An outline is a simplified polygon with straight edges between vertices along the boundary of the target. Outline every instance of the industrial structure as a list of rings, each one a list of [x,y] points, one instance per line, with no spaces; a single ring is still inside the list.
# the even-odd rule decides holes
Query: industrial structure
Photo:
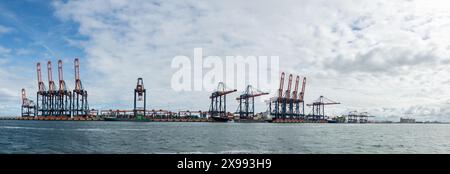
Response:
[[[56,100],[57,99],[56,94],[57,94],[56,90],[56,86],[53,80],[52,71],[51,61],[48,61],[47,63],[48,77],[49,87],[47,93],[47,100],[48,98],[47,107],[48,105],[47,109],[48,115],[52,116],[56,116],[57,115],[56,108],[57,105]]]
[[[63,64],[61,60],[58,61],[58,88],[56,88],[56,84],[53,79],[52,65],[51,61],[47,61],[48,83],[48,91],[43,80],[42,75],[41,64],[37,62],[37,73],[38,87],[36,104],[35,108],[36,112],[35,116],[62,116],[66,117],[77,116],[88,116],[90,113],[87,98],[87,91],[83,88],[79,74],[80,70],[79,59],[76,58],[74,61],[75,75],[75,89],[71,92],[68,88],[64,79],[63,72]]]
[[[144,87],[143,79],[138,77],[134,93],[134,105],[133,110],[89,110],[88,97],[88,93],[83,87],[80,75],[80,62],[77,57],[74,61],[74,77],[75,82],[74,89],[70,91],[64,79],[63,70],[63,63],[60,59],[58,62],[58,87],[53,79],[52,62],[48,60],[47,64],[48,86],[46,86],[42,77],[42,68],[40,63],[36,64],[37,72],[38,89],[36,95],[36,103],[28,99],[26,95],[25,89],[22,89],[22,117],[37,116],[38,119],[47,117],[50,120],[68,120],[64,118],[76,118],[72,120],[80,120],[77,118],[93,118],[98,115],[97,119],[107,119],[118,118],[113,120],[153,120],[191,119],[219,121],[226,121],[230,120],[233,114],[227,112],[227,105],[226,101],[227,95],[237,91],[236,89],[228,89],[224,83],[220,82],[217,88],[210,96],[210,106],[208,112],[187,110],[183,111],[173,112],[169,110],[157,109],[148,110],[146,105],[147,101],[146,97],[147,91]],[[252,85],[248,85],[243,93],[239,95],[236,99],[239,103],[235,113],[238,117],[233,118],[245,121],[246,120],[259,120],[279,122],[303,122],[311,120],[320,122],[327,120],[325,113],[325,105],[341,104],[321,96],[312,103],[307,105],[312,107],[312,114],[305,115],[305,103],[304,99],[306,84],[306,77],[295,76],[295,82],[293,86],[294,74],[289,74],[287,82],[287,88],[285,90],[285,72],[281,73],[279,88],[276,96],[270,99],[268,115],[255,113],[255,98],[269,94],[253,87]],[[356,122],[361,123],[368,122],[368,118],[367,114],[349,114],[347,118],[349,123]]]
[[[402,118],[401,116],[399,124],[400,123],[416,123],[416,120],[412,118]]]
[[[211,117],[223,121],[228,120],[228,115],[226,109],[226,95],[238,91],[235,89],[227,89],[224,83],[222,82],[220,82],[217,87],[216,91],[213,92],[210,97],[211,101],[210,110],[209,108],[209,113]]]
[[[142,78],[138,78],[136,87],[134,90],[134,110],[133,108],[134,117],[141,116],[145,116],[146,114],[146,90],[144,87],[143,80]],[[138,105],[139,104],[142,106],[138,107]]]
[[[324,120],[326,119],[325,110],[325,105],[332,105],[341,104],[338,102],[336,102],[325,97],[324,96],[320,96],[320,97],[310,104],[307,104],[307,106],[312,106],[312,114],[309,115],[308,114],[307,119],[312,120]]]
[[[375,116],[370,116],[368,112],[362,112],[360,113],[356,111],[352,111],[346,116],[347,118],[347,123],[368,123],[369,121],[369,117],[373,117]]]
[[[66,116],[70,117],[71,115],[72,101],[72,93],[71,91],[67,89],[67,86],[64,80],[63,75],[63,65],[61,60],[59,60],[58,63],[58,70],[59,86],[57,94],[56,104],[57,110],[57,115],[62,116]]]
[[[87,91],[83,88],[82,83],[80,77],[80,67],[79,60],[77,57],[74,61],[75,79],[75,90],[74,88],[72,95],[73,93],[72,100],[73,100],[72,105],[73,116],[86,116],[89,114],[89,110],[88,99],[87,100],[88,95]]]
[[[36,102],[36,110],[37,108],[36,116],[45,116],[49,115],[47,107],[48,107],[47,91],[44,83],[42,78],[41,69],[41,64],[39,63],[37,63],[37,70],[38,88]]]
[[[304,98],[306,82],[306,77],[303,78],[301,90],[299,94],[298,88],[299,86],[300,76],[297,75],[294,90],[291,94],[291,89],[293,77],[292,73],[289,75],[287,88],[286,91],[283,91],[284,86],[285,74],[283,71],[280,78],[280,83],[278,91],[278,96],[271,99],[269,106],[270,115],[274,116],[274,119],[304,119],[305,114],[304,113]]]
[[[31,100],[27,98],[25,89],[22,89],[21,93],[22,99],[21,112],[21,116],[24,117],[35,116],[36,114],[36,106],[33,100]]]
[[[239,101],[239,105],[236,112],[239,115],[240,119],[249,119],[254,117],[255,116],[254,109],[254,101],[255,97],[266,95],[270,94],[269,93],[263,92],[257,89],[255,89],[250,85],[249,84],[246,88],[246,89],[243,94],[242,94],[237,98],[235,99]]]
[[[305,108],[304,97],[306,81],[306,77],[304,77],[302,83],[302,87],[300,93],[298,91],[298,87],[300,78],[301,77],[297,76],[295,85],[295,89],[293,93],[293,96],[291,100],[289,100],[289,109],[290,113],[294,113],[292,115],[297,118],[300,117],[302,117],[303,118],[305,114],[304,115]]]

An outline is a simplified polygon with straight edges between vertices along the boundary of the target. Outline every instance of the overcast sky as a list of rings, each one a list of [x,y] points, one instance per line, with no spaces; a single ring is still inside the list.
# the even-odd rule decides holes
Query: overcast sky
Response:
[[[367,111],[381,119],[397,120],[403,116],[413,117],[419,120],[431,120],[450,121],[450,2],[445,0],[393,0],[389,1],[365,0],[315,0],[269,1],[259,0],[233,1],[206,0],[156,1],[140,0],[126,1],[122,0],[104,1],[81,0],[75,1],[10,1],[0,2],[0,115],[14,115],[20,113],[20,88],[26,88],[30,98],[34,99],[37,87],[35,68],[36,62],[56,61],[60,58],[64,59],[66,80],[69,86],[73,89],[73,57],[80,57],[82,69],[81,77],[85,88],[89,93],[90,108],[103,109],[115,108],[128,109],[132,108],[133,91],[137,77],[143,77],[145,86],[149,90],[148,108],[179,110],[207,110],[209,106],[208,96],[211,91],[191,92],[176,92],[170,88],[171,75],[177,70],[170,68],[172,58],[178,55],[192,56],[194,47],[202,47],[205,55],[225,56],[229,55],[280,56],[280,70],[308,77],[305,97],[307,104],[322,95],[343,104],[326,108],[329,114],[343,114],[353,110]],[[230,99],[228,109],[233,112],[238,104]],[[262,101],[256,105],[258,111],[263,111],[267,108]]]

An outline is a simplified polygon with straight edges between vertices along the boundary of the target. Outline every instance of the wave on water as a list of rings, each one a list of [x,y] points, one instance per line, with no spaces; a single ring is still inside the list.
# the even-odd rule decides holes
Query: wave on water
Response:
[[[151,130],[149,129],[145,129],[131,128],[126,128],[124,129],[117,129],[119,130],[132,131],[142,131]]]
[[[148,129],[141,129],[131,128],[115,129],[108,129],[92,128],[80,128],[75,130],[79,130],[82,131],[82,130],[89,131],[113,131],[111,130],[118,131],[135,131],[150,130]]]
[[[113,130],[114,129],[109,129],[93,128],[77,128],[75,129],[66,129],[68,130],[81,131],[85,131],[100,132],[109,132]],[[64,130],[66,130],[65,128]]]
[[[20,126],[0,126],[0,129],[17,129],[36,130],[53,130],[72,131],[85,131],[102,132],[121,131],[145,131],[150,129],[143,129],[131,128],[117,129],[91,128],[77,128],[73,129],[69,128],[57,128],[39,127]]]
[[[36,130],[57,130],[53,128],[49,128],[35,127],[28,127],[12,126],[0,126],[0,129],[21,129]]]
[[[71,130],[80,131],[87,131],[100,132],[104,132],[121,131],[141,131],[150,130],[148,129],[143,129],[129,128],[117,129],[113,129],[105,128],[107,129],[95,128],[76,128],[78,129],[73,129]]]
[[[0,129],[17,129],[34,130],[50,130],[67,131],[112,131],[112,129],[108,129],[90,128],[78,128],[74,129],[66,128],[54,128],[38,127],[34,127],[16,126],[0,126]]]

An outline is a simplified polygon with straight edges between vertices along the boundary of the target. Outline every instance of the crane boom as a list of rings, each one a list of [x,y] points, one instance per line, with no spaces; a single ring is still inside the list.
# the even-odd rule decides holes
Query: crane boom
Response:
[[[312,104],[307,104],[307,106],[320,105],[329,105],[342,104],[338,102],[332,103],[324,103],[316,102]]]
[[[79,59],[77,58],[75,58],[74,62],[75,78],[76,80],[80,80],[79,67],[80,67],[79,63]]]
[[[299,99],[302,103],[304,100],[305,89],[306,81],[306,77],[303,78],[302,86]]]
[[[292,94],[293,99],[296,100],[297,100],[298,97],[297,93],[298,95],[298,91],[299,81],[300,77],[298,76],[297,75],[296,80],[294,90]]]
[[[317,100],[310,104],[307,104],[307,106],[320,105],[330,105],[341,104],[340,102],[336,102],[326,98],[322,96],[320,96]]]
[[[26,96],[26,92],[24,88],[23,88],[21,92],[22,96],[22,104],[23,106],[27,106],[28,104],[28,100]]]
[[[288,83],[288,87],[286,91],[285,96],[287,99],[290,99],[290,94],[291,90],[292,82],[293,75],[291,74],[290,73]]]
[[[38,92],[41,93],[46,91],[46,90],[42,77],[41,68],[41,64],[39,63],[37,63],[37,70],[38,86]]]
[[[75,91],[80,92],[82,89],[83,91],[82,84],[80,79],[80,75],[79,71],[80,73],[79,66],[80,68],[79,59],[77,58],[75,58],[74,62],[75,78]]]
[[[48,73],[49,86],[49,90],[50,92],[54,92],[55,90],[55,86],[54,82],[52,78],[52,68],[51,61],[48,61],[47,65]]]
[[[282,72],[280,80],[280,84],[278,94],[278,98],[282,98],[283,97],[283,93],[282,95],[283,92],[283,88],[284,84],[285,73],[283,72]]]
[[[63,76],[63,65],[61,60],[58,60],[58,70],[59,86],[59,91],[64,91],[66,90],[66,86]]]
[[[261,90],[256,89],[254,90],[253,86],[249,85],[248,85],[245,92],[238,97],[237,96],[236,100],[252,98],[264,95],[268,95],[270,93],[264,92],[259,91]]]
[[[236,98],[236,100],[244,99],[249,98],[257,97],[260,96],[267,95],[270,93],[262,92],[264,93],[260,93],[245,95],[241,95],[241,96]]]
[[[219,91],[215,92],[211,97],[210,95],[210,98],[214,98],[214,97],[226,95],[237,91],[235,88],[234,90],[224,91]]]
[[[58,60],[58,75],[60,83],[62,80],[63,82],[63,68],[62,61],[60,60]]]
[[[227,90],[226,91],[226,87],[224,83],[222,82],[221,81],[218,85],[217,90],[215,92],[214,91],[210,97],[211,98],[217,97],[229,94],[237,91],[237,89]]]

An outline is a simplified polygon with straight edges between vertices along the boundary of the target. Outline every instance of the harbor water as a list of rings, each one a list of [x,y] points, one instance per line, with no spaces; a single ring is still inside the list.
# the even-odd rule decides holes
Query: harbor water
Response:
[[[1,120],[0,125],[0,153],[58,154],[101,153],[125,154],[134,153],[222,153],[292,153],[299,154],[322,153],[342,154],[353,153],[450,153],[450,124],[313,124],[307,123],[303,124],[237,123],[218,123],[142,122],[70,121],[33,121]]]

